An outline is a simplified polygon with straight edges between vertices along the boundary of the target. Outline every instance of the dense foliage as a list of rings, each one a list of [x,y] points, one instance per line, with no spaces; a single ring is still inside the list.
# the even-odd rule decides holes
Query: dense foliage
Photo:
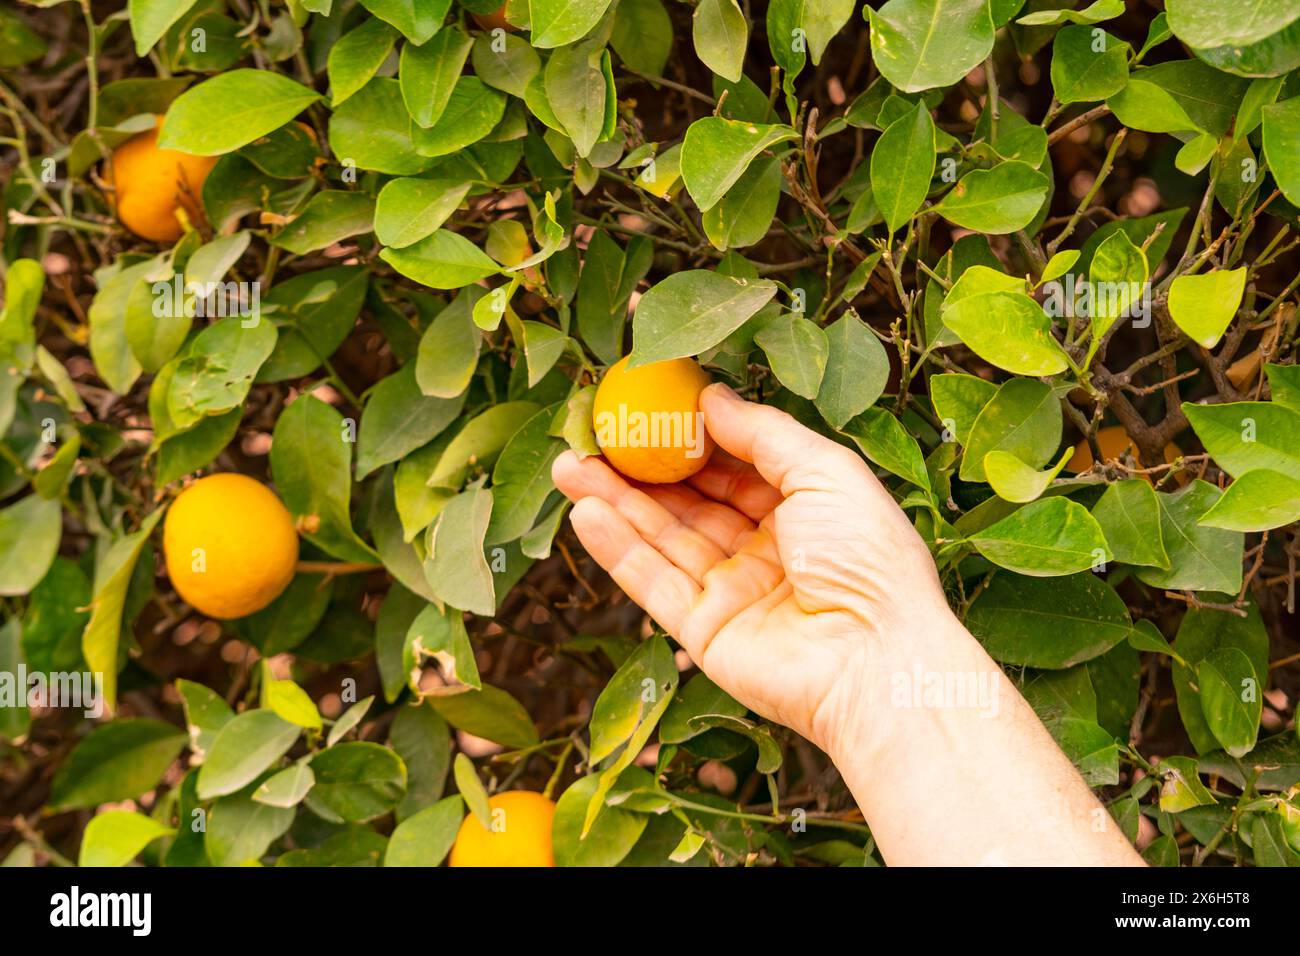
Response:
[[[438,864],[466,813],[484,814],[488,792],[528,788],[558,796],[554,853],[559,864],[879,863],[869,830],[823,755],[785,730],[758,721],[696,671],[575,545],[548,467],[566,446],[590,453],[593,382],[629,348],[636,362],[696,355],[711,375],[862,451],[931,545],[951,601],[1152,863],[1300,864],[1300,745],[1293,722],[1300,672],[1295,596],[1300,538],[1300,374],[1296,350],[1300,180],[1300,2],[988,0],[698,0],[512,0],[501,16],[494,0],[49,0],[0,7],[6,303],[0,326],[0,672],[103,674],[102,716],[20,693],[0,706],[0,849],[12,862]],[[198,616],[175,595],[157,556],[163,510],[195,473],[238,470],[272,483],[302,533],[298,575],[270,608],[225,624]],[[106,160],[163,119],[159,146],[213,159],[176,242],[150,242],[126,230],[125,181]]]

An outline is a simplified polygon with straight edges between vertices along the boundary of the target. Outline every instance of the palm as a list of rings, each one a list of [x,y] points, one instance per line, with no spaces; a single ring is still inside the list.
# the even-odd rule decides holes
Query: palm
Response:
[[[907,575],[917,582],[916,569],[905,566],[919,548],[932,580],[934,567],[906,519],[856,456],[783,417],[794,428],[804,455],[778,455],[801,463],[774,472],[762,445],[740,450],[760,467],[719,451],[705,469],[684,484],[633,486],[599,460],[563,456],[554,470],[558,486],[577,502],[572,523],[591,554],[638,603],[687,649],[696,663],[722,688],[759,714],[791,727],[813,740],[825,740],[831,728],[821,727],[820,712],[836,710],[830,697],[844,690],[844,674],[860,672],[853,660],[871,651],[862,634],[878,621],[901,613],[895,605]],[[708,426],[725,448],[724,424],[715,413]],[[771,475],[781,490],[764,478]]]

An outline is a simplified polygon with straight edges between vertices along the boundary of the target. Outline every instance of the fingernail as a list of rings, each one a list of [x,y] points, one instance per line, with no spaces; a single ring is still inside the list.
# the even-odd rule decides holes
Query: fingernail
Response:
[[[731,387],[724,383],[719,382],[714,384],[709,387],[712,392],[719,397],[732,402],[741,402],[743,400]]]

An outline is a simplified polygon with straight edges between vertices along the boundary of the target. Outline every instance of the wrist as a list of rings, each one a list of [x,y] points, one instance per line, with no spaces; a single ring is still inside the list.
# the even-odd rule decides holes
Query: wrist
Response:
[[[968,719],[977,711],[987,718],[997,711],[1002,672],[944,602],[886,635],[873,626],[861,643],[862,652],[847,666],[835,690],[836,706],[821,744],[845,778],[876,765],[917,735],[918,725]]]

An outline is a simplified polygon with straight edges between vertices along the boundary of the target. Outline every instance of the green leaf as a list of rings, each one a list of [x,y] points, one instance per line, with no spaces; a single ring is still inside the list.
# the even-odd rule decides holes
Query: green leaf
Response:
[[[803,4],[802,24],[805,34],[808,50],[814,65],[820,64],[824,52],[829,43],[849,21],[856,5],[855,0],[820,0]]]
[[[450,0],[363,0],[362,5],[377,17],[395,27],[415,45],[424,44],[439,32],[450,6]]]
[[[744,59],[748,43],[748,22],[735,0],[701,0],[694,12],[692,33],[695,50],[701,61],[713,72],[732,82],[739,82],[743,74]]]
[[[1006,452],[1032,469],[1042,468],[1055,455],[1060,445],[1062,432],[1062,415],[1059,398],[1050,386],[1036,380],[1016,378],[1008,380],[989,398],[985,399],[965,437],[966,448],[960,468],[960,477],[966,481],[987,481],[985,460],[991,452]],[[993,388],[975,391],[978,400]]]
[[[623,63],[640,72],[655,76],[662,76],[672,45],[674,31],[673,24],[661,0],[620,0],[613,26],[610,43]]]
[[[346,167],[352,166],[398,176],[410,176],[421,172],[431,164],[432,160],[417,154],[412,138],[412,125],[397,79],[377,76],[335,109],[330,116],[328,139],[332,151]]]
[[[184,429],[199,422],[205,416],[221,414],[242,404],[261,367],[273,352],[278,334],[272,323],[258,320],[250,326],[242,317],[230,316],[202,330],[193,340],[173,370],[166,394],[166,411],[172,425]]]
[[[372,562],[377,555],[353,531],[350,513],[351,479],[351,426],[337,410],[312,394],[301,396],[282,411],[273,431],[271,466],[281,498],[308,540],[343,561]]]
[[[539,741],[536,729],[526,709],[507,692],[486,683],[481,690],[469,690],[459,693],[428,698],[435,709],[453,727],[513,749],[530,747]]]
[[[755,344],[762,348],[777,379],[788,389],[801,397],[812,399],[816,397],[828,362],[830,346],[827,335],[817,324],[797,313],[784,313],[761,330],[754,338]]]
[[[646,829],[650,815],[630,811],[607,805],[601,806],[589,831],[582,837],[589,806],[601,783],[601,774],[591,774],[579,778],[559,797],[552,826],[555,864],[562,867],[614,867],[626,857]],[[628,775],[646,772],[634,767]]]
[[[523,401],[505,402],[489,407],[469,421],[446,446],[432,473],[426,476],[426,485],[455,488],[461,485],[472,468],[488,469],[492,467],[497,457],[511,439],[540,409],[535,403]]]
[[[1300,2],[1296,0],[1259,0],[1233,8],[1230,16],[1224,6],[1214,0],[1167,0],[1168,26],[1178,38],[1195,48],[1209,48],[1227,45],[1246,46],[1260,41],[1283,29],[1300,18]]]
[[[863,9],[870,24],[872,59],[885,78],[904,93],[954,85],[990,54],[993,46],[994,30],[987,0],[889,0],[879,10]]]
[[[279,128],[321,98],[320,94],[281,74],[269,70],[238,69],[216,75],[183,92],[169,107],[158,143],[159,148],[178,150],[196,155],[213,156],[231,152]]]
[[[342,739],[362,722],[374,701],[373,694],[353,704],[336,720],[330,729],[326,739],[326,746],[333,746]]]
[[[1146,78],[1147,71],[1141,71],[1131,76],[1127,84],[1117,93],[1108,98],[1107,104],[1118,119],[1127,127],[1149,132],[1170,133],[1185,131],[1199,131],[1200,127],[1170,92]]]
[[[1059,373],[1067,368],[1066,356],[1052,333],[1052,323],[1039,305],[1026,294],[1015,292],[989,292],[966,297],[943,310],[943,323],[959,336],[977,355],[1001,369],[1020,375],[1044,376]]]
[[[665,360],[696,355],[716,345],[741,326],[775,296],[778,287],[771,280],[746,280],[704,270],[691,270],[672,274],[655,285],[641,297],[634,315],[633,344],[629,368]]]
[[[418,154],[428,157],[439,157],[456,153],[486,137],[500,122],[505,112],[506,96],[472,76],[463,76],[458,79],[449,99],[436,122],[429,128],[412,127],[412,139]]]
[[[1125,603],[1104,580],[1087,573],[1049,579],[998,572],[971,605],[964,623],[994,659],[1004,664],[1050,669],[1068,668],[1101,655],[1125,640],[1133,628]]]
[[[957,373],[944,373],[930,378],[931,400],[945,430],[944,440],[966,444],[972,427],[981,412],[998,391],[998,386],[975,376]],[[982,467],[982,455],[978,462]]]
[[[179,20],[195,5],[196,0],[129,0],[128,9],[131,30],[135,43],[135,52],[137,57],[145,57],[151,49],[168,31]]]
[[[481,690],[482,684],[461,612],[454,609],[441,610],[435,605],[426,605],[409,625],[404,644],[410,650],[408,655],[404,653],[405,672],[414,676],[424,659],[431,658],[437,663],[441,674],[448,683],[460,683],[477,690]]]
[[[582,39],[597,26],[612,0],[530,0],[531,41],[533,46],[542,49],[549,49],[566,45]]]
[[[51,810],[67,810],[132,799],[155,787],[185,745],[186,734],[171,724],[148,718],[120,719],[101,725],[80,741],[59,767],[53,779],[47,804]]]
[[[1164,547],[1159,500],[1152,486],[1143,479],[1133,478],[1115,482],[1109,485],[1092,510],[1093,516],[1101,527],[1115,560],[1127,564],[1152,566],[1163,569],[1170,568],[1170,559]]]
[[[482,336],[482,331],[475,325],[472,315],[473,306],[485,293],[480,287],[470,286],[458,295],[430,324],[420,339],[416,361],[416,380],[423,394],[445,398],[454,398],[462,394],[468,386],[476,368]]]
[[[542,64],[539,55],[527,41],[520,37],[510,34],[500,37],[484,32],[475,38],[471,55],[475,74],[488,85],[522,99],[530,81],[541,72]]]
[[[1201,526],[1243,532],[1269,530],[1286,526],[1300,519],[1300,480],[1275,471],[1261,469],[1246,472],[1233,482],[1226,491],[1198,521]]]
[[[425,573],[429,586],[440,599],[453,606],[473,613],[491,616],[495,610],[495,592],[492,572],[483,553],[483,544],[491,514],[493,498],[492,491],[479,487],[473,487],[452,498],[442,509],[430,531]]]
[[[888,356],[878,338],[850,309],[824,330],[830,351],[815,401],[818,410],[832,428],[840,429],[850,420],[874,404],[883,392],[888,380],[890,368]]]
[[[314,755],[310,765],[317,781],[305,798],[308,807],[328,821],[364,822],[382,815],[393,809],[406,791],[406,769],[400,758],[392,751],[376,743],[355,741],[338,744]]]
[[[1295,97],[1262,107],[1263,129],[1262,137],[1264,153],[1268,166],[1284,196],[1294,205],[1300,202],[1300,159],[1294,147],[1300,136],[1300,97]]]
[[[920,208],[928,192],[935,165],[935,128],[928,109],[923,100],[918,100],[914,108],[889,125],[876,144],[870,159],[870,172],[873,197],[891,233],[907,222]]]
[[[1202,405],[1184,402],[1182,408],[1201,442],[1219,467],[1235,478],[1247,472],[1259,469],[1277,471],[1289,476],[1300,477],[1300,412],[1272,402],[1237,402],[1214,405]]]
[[[443,793],[446,775],[451,756],[451,738],[449,726],[429,702],[400,708],[392,724],[389,736],[389,744],[402,759],[408,770],[407,791],[396,812],[397,819],[401,821],[434,804]]]
[[[327,72],[330,86],[332,107],[336,108],[368,83],[388,58],[398,35],[393,28],[378,18],[366,18],[357,26],[339,38],[330,49],[327,61]]]
[[[1025,162],[1002,162],[988,170],[976,169],[965,175],[935,207],[935,211],[954,224],[986,234],[1006,234],[1022,229],[1030,223],[1043,205],[1050,185],[1050,180]]]
[[[1178,326],[1201,346],[1208,349],[1217,345],[1234,317],[1244,294],[1247,270],[1243,268],[1231,270],[1218,270],[1197,275],[1182,275],[1175,278],[1169,290],[1168,307],[1170,315]]]
[[[1123,231],[1116,231],[1105,238],[1097,247],[1089,262],[1089,280],[1091,284],[1090,321],[1095,347],[1117,319],[1131,314],[1135,305],[1139,302],[1150,274],[1148,261],[1142,249]]]
[[[661,637],[652,637],[640,643],[602,690],[593,708],[590,723],[591,744],[589,761],[593,764],[601,762],[630,740],[637,729],[665,695],[677,687],[678,673],[667,644]]]
[[[463,67],[469,56],[473,43],[470,37],[457,28],[440,31],[432,40],[421,45],[405,44],[400,55],[399,85],[405,107],[416,127],[427,129],[438,123],[446,110],[459,84]],[[458,113],[466,109],[463,101],[458,108]],[[413,135],[418,134],[419,129],[412,129]]]
[[[432,289],[458,289],[500,272],[498,264],[468,239],[447,229],[440,229],[427,237],[404,248],[384,248],[379,257],[403,275]]]
[[[1216,739],[1230,755],[1240,758],[1250,752],[1256,743],[1263,703],[1263,691],[1250,659],[1242,650],[1234,647],[1224,647],[1211,652],[1198,663],[1196,671],[1201,694],[1201,703],[1207,726]]]
[[[94,580],[94,595],[91,602],[91,617],[82,636],[82,650],[90,672],[103,674],[103,694],[105,706],[111,711],[116,705],[117,675],[119,664],[119,641],[129,587],[140,555],[163,512],[161,508],[149,513],[137,531],[114,541],[96,565]]]
[[[403,820],[394,830],[389,840],[384,858],[384,867],[435,867],[441,864],[453,845],[464,815],[464,802],[459,794],[455,794],[426,807]]]
[[[847,423],[841,431],[851,438],[867,458],[880,467],[901,477],[927,492],[932,491],[929,477],[919,445],[895,416],[879,406],[870,408]]]
[[[270,710],[258,709],[243,712],[226,723],[218,733],[199,772],[198,795],[202,801],[240,791],[274,764],[291,748],[301,734],[301,728],[286,721]]]
[[[323,725],[320,714],[310,696],[300,687],[291,680],[273,680],[266,686],[266,706],[284,720],[299,727],[318,730],[322,729]]]
[[[546,408],[537,413],[518,429],[502,451],[493,471],[493,509],[485,540],[489,544],[505,543],[520,538],[532,528],[554,486],[550,478],[551,466],[565,448],[565,443],[550,436],[549,431],[555,412],[555,408]]]
[[[300,255],[324,248],[351,236],[370,232],[374,228],[375,200],[361,193],[338,190],[324,190],[314,195],[300,213],[271,239],[271,244]]]
[[[681,152],[680,171],[687,190],[702,213],[717,204],[759,154],[781,143],[797,138],[795,132],[787,126],[757,124],[711,116],[697,120],[687,129]]]
[[[983,463],[986,479],[1000,498],[1011,502],[1024,503],[1038,499],[1064,467],[1070,456],[1068,449],[1054,467],[1040,471],[1026,464],[1014,455],[1000,450],[993,450],[986,454]]]
[[[369,273],[363,266],[344,266],[304,273],[274,286],[264,297],[264,303],[278,306],[277,322],[279,331],[274,350],[258,371],[255,381],[262,383],[301,377],[313,371],[340,346],[354,326],[366,294]]]
[[[308,763],[297,763],[272,775],[259,785],[252,795],[252,800],[272,807],[289,808],[297,806],[305,797],[315,783],[315,776]]]
[[[1033,502],[971,537],[970,542],[982,555],[994,563],[1022,574],[1047,577],[1074,574],[1110,560],[1112,556],[1100,527],[1085,507],[1064,497],[1051,497]]]
[[[1025,26],[1047,26],[1068,23],[1079,25],[1088,25],[1124,15],[1124,0],[1096,0],[1082,10],[1065,9],[1053,10],[1039,10],[1021,17],[1015,22]]]
[[[383,379],[372,389],[362,414],[358,433],[357,478],[362,479],[383,465],[400,459],[434,439],[459,415],[464,403],[463,396],[447,399],[424,395],[416,381],[416,363],[409,362],[398,371]]]
[[[1159,809],[1165,813],[1179,813],[1197,806],[1215,806],[1215,798],[1197,777],[1197,762],[1190,757],[1175,756],[1165,758],[1160,767],[1162,779],[1159,800]]]
[[[1205,590],[1235,593],[1240,589],[1243,573],[1244,534],[1236,532],[1198,526],[1196,522],[1222,495],[1216,487],[1198,479],[1176,493],[1157,495],[1161,511],[1161,534],[1171,564],[1168,570],[1142,568],[1137,573],[1138,579],[1153,587],[1171,590]]]
[[[33,493],[0,511],[0,595],[11,596],[28,594],[44,577],[55,559],[62,536],[62,506],[58,498],[49,499]]]
[[[1172,676],[1179,714],[1190,741],[1198,753],[1205,754],[1217,750],[1221,743],[1211,725],[1204,695],[1205,687],[1200,675],[1202,662],[1219,661],[1222,668],[1211,680],[1222,680],[1225,673],[1233,675],[1234,685],[1231,689],[1218,687],[1210,693],[1215,725],[1222,731],[1232,729],[1230,712],[1246,702],[1230,703],[1221,699],[1226,689],[1239,696],[1244,689],[1239,681],[1254,678],[1254,697],[1261,697],[1269,672],[1269,638],[1257,606],[1252,602],[1245,618],[1219,610],[1203,608],[1189,608],[1181,623],[1173,646],[1180,658],[1173,660]],[[1228,649],[1245,656],[1250,671],[1243,670],[1239,664],[1221,663],[1233,656],[1223,654]],[[1231,600],[1231,596],[1223,595],[1224,600]],[[1240,742],[1229,732],[1230,739]]]
[[[129,810],[108,810],[93,817],[84,829],[77,864],[82,867],[119,867],[129,862],[153,841],[174,831],[157,820]]]
[[[719,202],[702,215],[702,223],[707,237],[715,248],[724,251],[730,248],[743,248],[758,243],[767,236],[777,209],[783,180],[780,162],[774,157],[763,156],[756,159]]]
[[[748,709],[725,693],[706,675],[701,672],[690,678],[674,697],[659,725],[659,739],[662,744],[682,743],[706,732],[707,728],[694,722],[697,717],[715,715],[742,717],[748,713]]]
[[[376,236],[383,245],[395,248],[404,248],[436,232],[461,204],[472,185],[469,181],[410,178],[392,179],[380,190],[376,204],[374,225]]]
[[[596,44],[579,44],[555,50],[544,69],[544,90],[556,117],[572,141],[579,157],[588,157],[597,141],[602,138],[605,126],[607,98],[610,94],[603,67],[604,47]]]
[[[235,866],[256,863],[265,855],[272,843],[285,833],[293,822],[296,814],[295,808],[277,807],[254,801],[250,795],[240,793],[223,797],[215,802],[208,813],[204,844],[208,859],[216,866]]]

